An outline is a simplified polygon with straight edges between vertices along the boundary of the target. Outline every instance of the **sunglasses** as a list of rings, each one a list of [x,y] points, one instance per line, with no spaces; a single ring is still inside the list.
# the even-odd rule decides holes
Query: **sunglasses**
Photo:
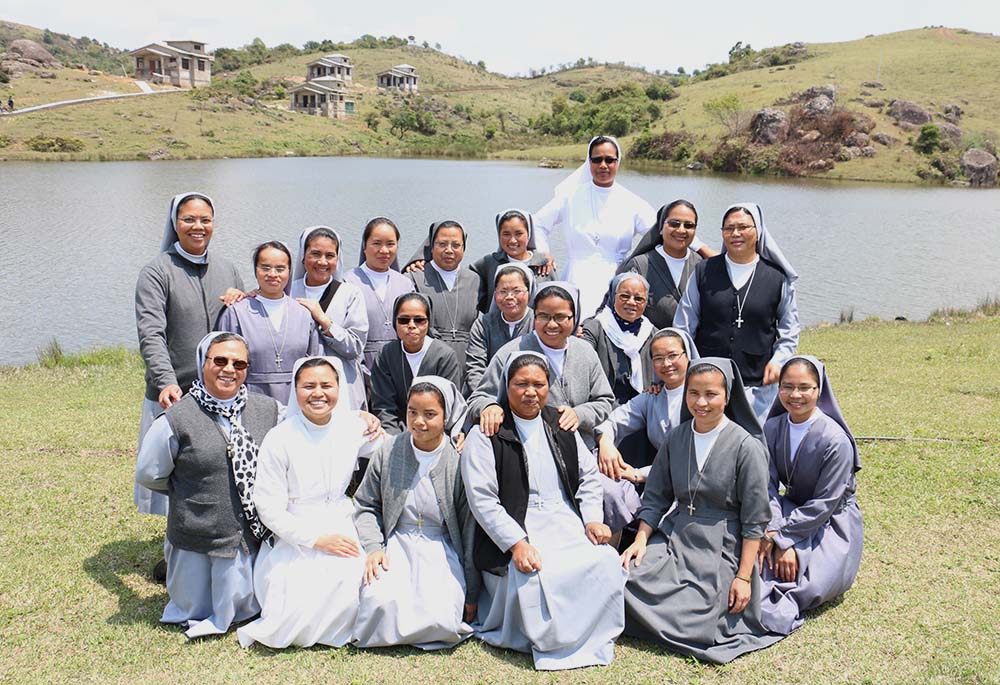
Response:
[[[411,322],[415,325],[419,326],[428,323],[428,318],[419,316],[400,316],[396,318],[397,325],[408,326]]]
[[[216,356],[211,359],[214,365],[220,368],[224,368],[231,363],[234,369],[238,371],[246,370],[249,366],[249,362],[241,359],[230,359],[224,356]]]
[[[678,219],[669,219],[664,223],[671,228],[675,229],[679,228],[683,226],[686,230],[695,230],[697,226],[695,222],[676,220]]]
[[[591,163],[597,165],[603,163],[609,166],[614,164],[618,162],[618,158],[611,156],[593,156],[589,158]]]

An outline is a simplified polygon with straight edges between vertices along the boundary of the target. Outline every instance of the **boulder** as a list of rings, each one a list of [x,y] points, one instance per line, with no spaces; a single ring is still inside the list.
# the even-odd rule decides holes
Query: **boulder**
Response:
[[[873,92],[866,90],[861,90],[859,94],[862,96],[871,96]]]
[[[947,118],[956,120],[960,119],[964,112],[961,106],[956,103],[948,103],[943,108],[943,115]]]
[[[903,122],[917,125],[922,125],[931,121],[932,119],[931,113],[916,103],[909,101],[896,99],[891,102],[888,113],[892,117],[902,124]]]
[[[811,162],[807,165],[808,171],[815,172],[820,172],[827,171],[834,168],[834,162],[829,159],[819,159]]]
[[[800,101],[807,101],[822,95],[828,97],[831,101],[835,100],[836,94],[836,87],[830,84],[819,86],[814,86],[809,88],[800,95]]]
[[[814,142],[820,138],[822,134],[817,130],[811,130],[802,134],[801,139],[804,142]]]
[[[871,99],[863,102],[864,106],[871,108],[876,108],[881,109],[885,105],[885,101],[881,99]]]
[[[859,147],[844,146],[840,148],[837,156],[837,160],[843,162],[850,161],[860,156],[861,152]]]
[[[915,131],[920,129],[920,126],[916,124],[904,121],[895,122],[897,126],[904,131],[911,132]]]
[[[951,142],[956,145],[960,143],[962,138],[962,130],[957,126],[948,122],[936,122],[935,124],[939,129],[943,135],[947,137]]]
[[[874,157],[876,153],[875,147],[868,145],[870,146],[865,146],[861,148],[860,153],[861,157],[868,158]]]
[[[689,170],[696,171],[700,171],[704,169],[704,164],[699,161],[695,161],[685,166]]]
[[[869,134],[859,131],[855,131],[855,132],[846,137],[844,141],[844,145],[850,147],[862,148],[868,146],[870,142]]]
[[[862,88],[868,88],[872,89],[885,90],[884,86],[881,82],[875,81],[867,81],[860,84]]]
[[[37,42],[27,39],[18,39],[11,42],[8,47],[8,52],[19,56],[19,58],[28,59],[47,66],[52,66],[58,64],[56,58]]]
[[[782,109],[767,107],[755,113],[750,124],[751,142],[756,144],[769,145],[783,142],[787,138],[789,125],[787,115]]]
[[[997,167],[997,158],[985,150],[977,148],[971,148],[961,155],[960,164],[963,175],[975,186],[992,186],[996,183]]]
[[[831,113],[834,107],[833,99],[825,95],[817,95],[808,101],[803,109],[807,115],[823,115]]]
[[[886,133],[882,132],[877,132],[871,136],[872,140],[884,146],[890,147],[899,141]]]
[[[38,72],[37,77],[41,79],[47,79],[52,80],[56,79],[56,74],[52,72],[40,71],[42,72]]]
[[[871,132],[875,127],[876,123],[874,119],[865,113],[859,112],[852,112],[852,122],[855,130],[866,134]]]

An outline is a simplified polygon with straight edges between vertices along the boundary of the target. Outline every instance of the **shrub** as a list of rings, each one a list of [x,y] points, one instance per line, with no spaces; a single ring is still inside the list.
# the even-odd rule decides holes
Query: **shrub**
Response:
[[[629,157],[654,160],[675,161],[683,161],[691,156],[693,148],[693,140],[691,135],[685,132],[676,132],[666,131],[659,134],[644,133],[637,138],[629,151]]]
[[[913,148],[918,152],[922,154],[929,155],[942,147],[942,142],[941,133],[939,127],[932,123],[927,123],[922,126],[918,137],[913,143]]]
[[[586,101],[587,97],[586,93],[581,89],[575,89],[570,92],[568,98],[573,101],[577,102],[582,103]]]
[[[491,140],[495,137],[497,130],[496,126],[490,124],[485,127],[485,136],[486,140]]]
[[[83,150],[84,144],[82,140],[74,138],[54,137],[39,134],[25,141],[29,149],[39,152],[78,152]]]
[[[660,100],[665,101],[676,97],[673,88],[666,84],[654,84],[656,83],[646,86],[645,93],[648,98],[652,100]]]
[[[749,125],[751,114],[745,110],[739,97],[735,94],[729,94],[704,102],[703,107],[706,114],[711,118],[719,122],[726,130],[728,136],[735,137],[744,131]]]
[[[4,148],[8,146],[12,143],[12,139],[8,136],[0,135],[0,149]]]
[[[723,140],[708,157],[706,163],[713,171],[732,172],[741,172],[747,169],[751,160],[751,152],[748,145],[742,141]]]

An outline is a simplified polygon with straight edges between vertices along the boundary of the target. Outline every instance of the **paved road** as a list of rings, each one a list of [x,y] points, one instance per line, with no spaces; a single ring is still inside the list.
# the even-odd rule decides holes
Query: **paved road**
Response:
[[[39,111],[74,105],[109,100],[148,96],[149,95],[159,95],[188,92],[185,90],[175,90],[153,91],[147,84],[143,84],[150,90],[137,93],[119,94],[99,96],[56,102],[17,109],[13,112],[4,112],[1,116],[14,116]]]

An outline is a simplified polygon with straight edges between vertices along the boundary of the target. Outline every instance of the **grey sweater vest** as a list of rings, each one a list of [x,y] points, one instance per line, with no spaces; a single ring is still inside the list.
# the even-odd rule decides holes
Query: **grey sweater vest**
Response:
[[[225,434],[213,415],[204,411],[192,396],[187,395],[166,411],[165,415],[178,444],[175,466],[168,483],[169,509],[166,535],[171,544],[180,549],[217,556],[233,557],[243,541],[250,551],[255,551],[259,543],[247,525],[227,452],[228,444]],[[250,393],[240,421],[258,445],[277,421],[277,402],[264,394]]]

